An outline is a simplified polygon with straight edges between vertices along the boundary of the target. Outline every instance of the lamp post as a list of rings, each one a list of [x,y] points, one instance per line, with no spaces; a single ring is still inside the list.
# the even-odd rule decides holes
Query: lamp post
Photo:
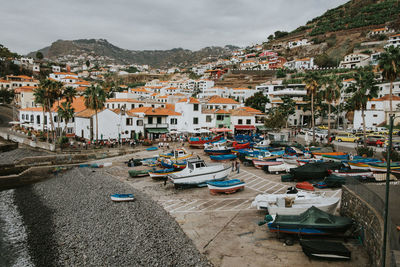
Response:
[[[382,266],[385,267],[386,265],[386,251],[387,235],[388,213],[389,191],[390,171],[391,167],[390,164],[392,144],[393,127],[395,115],[393,114],[389,114],[389,142],[387,148],[387,157],[386,162],[387,166],[386,175],[386,181],[385,198],[384,219],[383,243],[382,252]]]

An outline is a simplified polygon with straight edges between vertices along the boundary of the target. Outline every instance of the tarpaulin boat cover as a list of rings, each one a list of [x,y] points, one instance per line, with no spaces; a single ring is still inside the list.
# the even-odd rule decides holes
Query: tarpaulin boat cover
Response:
[[[317,162],[315,163],[309,163],[299,167],[290,169],[290,173],[294,176],[294,179],[302,181],[303,180],[322,179],[329,175],[328,169],[329,170],[339,169],[342,165],[340,162]]]
[[[342,243],[338,242],[329,241],[323,240],[305,240],[301,239],[300,244],[304,253],[310,257],[315,257],[328,259],[340,259],[349,260],[351,257],[351,253]]]

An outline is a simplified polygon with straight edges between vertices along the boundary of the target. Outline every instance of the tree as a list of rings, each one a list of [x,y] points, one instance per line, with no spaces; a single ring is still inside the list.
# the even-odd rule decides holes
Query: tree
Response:
[[[266,96],[261,92],[257,92],[252,96],[246,99],[245,104],[245,105],[264,112],[266,103],[269,103],[269,98]]]
[[[276,77],[279,78],[284,78],[286,77],[286,73],[285,70],[281,69],[278,69],[276,73]]]
[[[374,74],[370,68],[363,68],[365,69],[360,69],[354,74],[354,78],[356,82],[348,87],[346,91],[348,93],[352,93],[352,97],[348,101],[348,108],[353,111],[357,110],[361,110],[362,121],[363,127],[363,138],[364,142],[363,143],[366,148],[366,135],[365,112],[368,101],[373,98],[378,96],[379,89],[376,85]]]
[[[381,70],[382,68],[382,75],[384,79],[390,81],[390,91],[389,95],[390,103],[390,113],[391,115],[393,110],[392,103],[392,99],[393,83],[398,76],[399,76],[400,70],[400,48],[392,46],[390,46],[384,50],[386,51],[380,55],[378,65]]]
[[[7,103],[7,104],[11,103],[14,97],[14,90],[10,90],[3,88],[4,89],[0,89],[0,103]]]
[[[66,131],[69,121],[74,117],[74,113],[75,113],[74,109],[71,105],[71,102],[66,101],[62,103],[61,102],[61,106],[59,106],[57,111],[59,119],[64,119],[65,123],[65,126],[62,132],[63,134],[61,135],[64,135]]]
[[[85,63],[85,64],[87,67],[88,69],[90,66],[90,61],[88,59]]]
[[[37,55],[35,55],[38,60],[42,60],[43,58],[44,57],[42,52],[39,51],[35,54]]]
[[[274,35],[270,34],[272,35],[269,35],[267,39],[270,41],[274,40]]]
[[[328,143],[329,141],[330,134],[331,128],[331,119],[330,121],[331,113],[331,107],[333,103],[337,102],[340,98],[340,91],[342,87],[342,85],[341,80],[337,77],[333,75],[326,80],[326,83],[325,88],[322,92],[322,95],[323,99],[328,105],[328,133],[327,138],[328,136]]]
[[[312,125],[313,139],[313,143],[315,143],[315,125],[314,104],[314,98],[316,95],[319,89],[320,85],[319,83],[321,78],[318,72],[307,72],[304,78],[304,81],[306,85],[305,87],[307,91],[307,94],[311,96],[310,102],[311,104],[311,113],[312,119],[311,123]]]
[[[66,101],[72,103],[77,94],[77,92],[75,88],[70,86],[69,86],[64,89],[63,96],[65,97]]]
[[[331,67],[335,67],[337,65],[334,59],[330,57],[325,53],[323,54],[318,55],[315,57],[315,61],[314,61],[317,66],[322,68]]]
[[[264,124],[267,128],[278,129],[279,129],[285,126],[285,116],[281,111],[279,108],[273,108],[269,110],[269,112],[268,117],[265,119]]]
[[[288,120],[289,116],[295,114],[295,108],[296,104],[294,100],[290,97],[288,96],[284,96],[281,98],[283,102],[280,106],[279,104],[278,110],[283,116],[284,120],[286,123],[286,129],[288,126]]]
[[[96,86],[92,85],[86,89],[84,93],[85,101],[85,105],[86,107],[95,111],[96,121],[96,142],[98,139],[98,111],[104,108],[104,106],[106,99],[106,95],[104,90],[99,86]]]

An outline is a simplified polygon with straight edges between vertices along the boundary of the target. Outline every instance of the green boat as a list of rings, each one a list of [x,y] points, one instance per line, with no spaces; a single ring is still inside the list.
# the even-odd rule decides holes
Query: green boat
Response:
[[[148,176],[150,171],[152,170],[129,170],[128,172],[130,176],[130,177],[134,178],[135,177],[139,177]]]
[[[304,212],[299,215],[276,215],[275,220],[267,224],[271,232],[285,233],[289,234],[308,235],[327,235],[344,233],[348,229],[352,226],[353,222],[351,218],[336,216],[325,212],[313,206]]]

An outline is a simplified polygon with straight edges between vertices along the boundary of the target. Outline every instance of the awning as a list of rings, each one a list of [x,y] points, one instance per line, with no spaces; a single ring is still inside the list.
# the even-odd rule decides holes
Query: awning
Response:
[[[253,125],[236,125],[234,126],[236,130],[255,130],[255,126]]]
[[[257,129],[261,131],[265,131],[272,130],[264,125],[259,125],[255,127],[257,128]]]
[[[145,130],[149,133],[167,133],[169,132],[167,128],[148,128]]]

